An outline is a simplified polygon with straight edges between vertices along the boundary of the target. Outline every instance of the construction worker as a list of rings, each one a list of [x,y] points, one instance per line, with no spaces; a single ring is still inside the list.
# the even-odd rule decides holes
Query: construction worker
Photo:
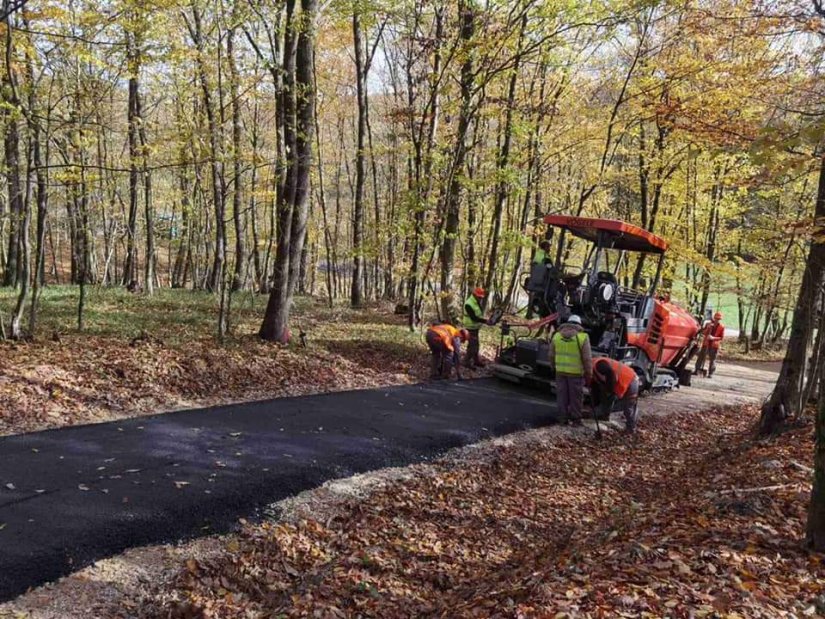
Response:
[[[709,368],[707,374],[708,378],[712,377],[716,369],[716,359],[720,349],[724,336],[725,328],[721,321],[723,316],[722,313],[717,311],[713,316],[712,320],[705,324],[702,330],[702,344],[698,356],[694,374],[704,373],[704,366],[706,358],[709,359]]]
[[[593,379],[591,385],[591,398],[595,408],[598,404],[602,416],[609,416],[616,402],[621,402],[625,421],[625,429],[628,434],[632,434],[635,429],[638,417],[637,408],[639,389],[639,379],[635,371],[629,366],[616,360],[606,357],[600,357],[595,360],[593,367]]]
[[[430,327],[426,334],[426,341],[431,352],[431,379],[449,378],[452,365],[456,370],[456,377],[461,380],[460,363],[460,351],[461,343],[467,341],[469,336],[465,329],[460,329],[448,324],[438,324]]]
[[[537,264],[542,265],[546,263],[549,259],[548,254],[550,250],[550,242],[547,240],[543,240],[539,245],[538,249],[536,249],[533,259],[533,264]]]
[[[583,330],[581,318],[575,314],[569,316],[567,320],[552,337],[549,346],[548,360],[555,372],[557,400],[559,411],[563,422],[581,426],[584,384],[589,384],[592,376],[592,353],[588,334]]]
[[[469,336],[465,365],[472,370],[475,367],[482,367],[486,364],[480,359],[480,349],[479,332],[482,326],[489,324],[489,320],[484,315],[481,305],[486,295],[486,291],[482,287],[477,287],[465,301],[464,308],[463,325]]]

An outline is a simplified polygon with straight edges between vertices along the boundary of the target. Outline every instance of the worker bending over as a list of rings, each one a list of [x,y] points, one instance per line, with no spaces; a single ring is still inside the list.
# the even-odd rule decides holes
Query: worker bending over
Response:
[[[639,379],[635,371],[629,366],[616,360],[605,357],[596,358],[593,368],[593,379],[591,385],[591,398],[594,408],[598,406],[602,416],[609,416],[616,402],[621,402],[625,421],[625,430],[629,435],[634,432],[638,419],[638,411]]]
[[[589,383],[592,375],[592,355],[589,337],[583,330],[581,318],[572,314],[552,337],[549,346],[548,360],[555,371],[557,404],[563,422],[581,426],[584,383]]]
[[[460,348],[462,342],[466,342],[469,336],[465,329],[459,329],[449,324],[431,325],[426,334],[426,341],[431,353],[431,379],[449,378],[451,373],[451,366],[455,367],[457,379],[461,380],[460,363]]]
[[[716,312],[711,320],[703,327],[702,334],[703,338],[700,350],[698,356],[694,374],[704,373],[704,366],[706,358],[709,359],[709,368],[707,374],[708,378],[712,377],[716,369],[716,359],[720,349],[724,337],[725,327],[721,322],[722,316],[721,312]]]
[[[481,304],[487,294],[483,288],[477,287],[465,301],[464,308],[463,325],[467,332],[469,337],[465,365],[472,370],[475,367],[482,367],[486,364],[480,359],[480,347],[479,332],[482,326],[489,324],[489,320],[484,315]]]

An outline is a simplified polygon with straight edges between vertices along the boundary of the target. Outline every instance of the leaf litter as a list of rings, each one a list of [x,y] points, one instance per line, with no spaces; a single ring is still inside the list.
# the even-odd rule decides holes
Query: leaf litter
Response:
[[[205,323],[189,334],[166,334],[177,322],[159,320],[157,328],[162,337],[133,338],[129,333],[64,333],[57,342],[45,338],[30,342],[0,342],[0,435],[34,431],[64,426],[115,420],[171,410],[285,396],[302,395],[421,382],[428,377],[427,350],[420,335],[408,332],[404,316],[394,316],[388,306],[355,311],[312,306],[302,309],[298,318],[310,334],[308,347],[268,344],[254,336],[260,316],[255,312],[247,312],[237,327],[239,335],[221,346],[209,335],[214,325]],[[175,308],[185,307],[189,296],[175,300]],[[232,432],[231,438],[240,438],[241,432]]]
[[[821,555],[806,552],[802,543],[811,472],[794,464],[812,461],[812,427],[798,427],[772,440],[756,440],[751,433],[759,412],[751,406],[646,418],[641,437],[635,441],[612,431],[598,444],[587,431],[542,430],[495,442],[476,455],[472,449],[390,482],[363,497],[349,497],[331,512],[307,510],[297,520],[244,524],[240,534],[225,539],[221,553],[182,562],[178,576],[157,586],[140,599],[142,617],[474,617],[814,617],[825,611],[825,572]]]

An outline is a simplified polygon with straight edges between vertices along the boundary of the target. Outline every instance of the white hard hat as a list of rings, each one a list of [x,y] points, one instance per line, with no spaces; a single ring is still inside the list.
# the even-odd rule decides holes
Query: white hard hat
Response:
[[[582,325],[582,321],[580,317],[577,315],[574,314],[570,315],[566,321],[568,323],[576,324],[578,325]]]

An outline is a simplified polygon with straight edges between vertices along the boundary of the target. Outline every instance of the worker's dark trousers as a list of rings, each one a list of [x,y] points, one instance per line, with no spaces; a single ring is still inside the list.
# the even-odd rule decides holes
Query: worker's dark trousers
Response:
[[[628,433],[634,432],[638,421],[638,405],[639,383],[638,378],[632,381],[625,394],[620,401],[621,407],[625,420],[625,428]],[[611,394],[607,396],[601,395],[600,402],[602,416],[608,417],[612,411],[616,401],[616,396]]]
[[[581,420],[582,416],[583,394],[584,378],[581,376],[575,376],[560,374],[556,374],[556,385],[557,403],[560,416],[563,421],[574,421]]]
[[[719,350],[718,348],[710,348],[702,347],[698,355],[696,366],[696,371],[698,372],[703,371],[706,357],[709,361],[708,377],[713,375],[716,369],[716,360]]]
[[[431,353],[431,367],[430,378],[441,378],[445,373],[445,362],[449,352],[443,342],[437,334],[433,332],[427,332],[426,337],[426,341]]]
[[[469,335],[467,349],[466,361],[465,365],[471,368],[477,365],[483,365],[480,358],[480,350],[479,329],[467,330]]]

